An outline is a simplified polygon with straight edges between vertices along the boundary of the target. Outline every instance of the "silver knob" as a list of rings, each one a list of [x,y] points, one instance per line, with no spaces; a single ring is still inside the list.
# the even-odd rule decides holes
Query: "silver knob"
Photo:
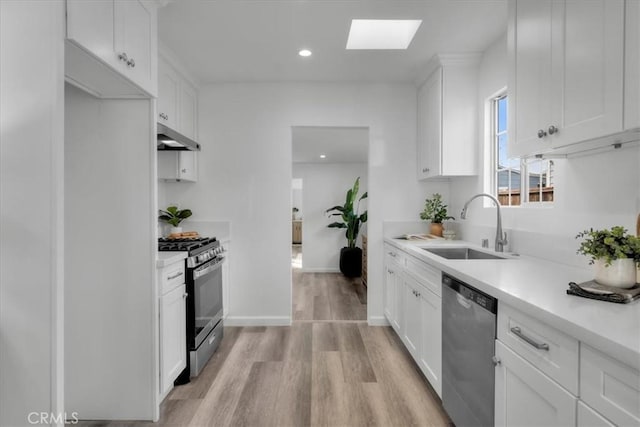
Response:
[[[131,59],[127,61],[127,65],[131,67],[131,68],[135,68],[135,61],[132,57]]]
[[[539,139],[540,137],[540,139],[546,136],[547,135],[547,131],[546,133],[543,129],[539,129],[537,135]]]
[[[118,57],[120,60],[128,63],[128,57],[126,53],[124,52],[123,52],[119,54]]]
[[[552,134],[558,133],[559,129],[556,126],[552,125],[548,127],[548,134],[550,135],[554,135]]]
[[[422,171],[423,173],[427,173],[431,170],[428,168],[423,168]]]
[[[183,293],[183,299],[186,299],[188,297],[188,293]]]
[[[501,361],[497,356],[493,356],[492,358],[492,362],[494,366],[496,366],[501,365]]]
[[[181,171],[182,173],[186,173],[188,171],[186,169],[182,169]]]

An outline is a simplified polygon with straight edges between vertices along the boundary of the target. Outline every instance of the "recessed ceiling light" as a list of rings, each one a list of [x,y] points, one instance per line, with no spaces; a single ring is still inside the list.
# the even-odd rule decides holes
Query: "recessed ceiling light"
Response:
[[[423,20],[382,20],[360,19],[353,19],[351,25],[347,43],[346,49],[350,50],[355,49],[407,49]]]
[[[306,49],[303,49],[298,52],[299,56],[306,57],[308,57],[312,55],[312,52],[310,50]]]
[[[321,154],[320,157],[321,159],[325,159],[326,157],[326,155],[325,154]]]

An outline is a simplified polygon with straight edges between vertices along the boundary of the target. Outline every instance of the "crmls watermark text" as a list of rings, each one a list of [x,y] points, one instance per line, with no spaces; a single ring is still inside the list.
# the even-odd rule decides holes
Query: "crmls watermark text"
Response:
[[[78,413],[76,412],[72,412],[68,415],[66,412],[62,413],[38,412],[30,412],[27,417],[29,424],[35,425],[44,424],[42,425],[57,424],[76,424],[79,422]]]

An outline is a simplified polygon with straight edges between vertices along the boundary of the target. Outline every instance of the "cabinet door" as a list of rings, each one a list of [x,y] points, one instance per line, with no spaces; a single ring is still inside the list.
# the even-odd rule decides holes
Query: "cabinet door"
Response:
[[[640,0],[627,0],[625,4],[625,16],[626,20],[625,25],[625,100],[624,114],[625,112],[624,126],[626,130],[640,128],[640,78],[637,77],[640,75]]]
[[[159,60],[158,91],[157,109],[158,117],[158,121],[173,129],[177,129],[178,94],[179,88],[179,79],[172,67],[163,60]]]
[[[551,74],[552,70],[551,57],[553,26],[552,15],[555,1],[549,0],[519,0],[508,2],[509,14],[508,39],[508,50],[509,64],[508,87],[509,95],[508,110],[509,156],[513,157],[550,150],[550,138],[539,137],[537,132],[545,132],[550,123],[551,97]]]
[[[178,175],[180,180],[195,182],[197,181],[198,174],[197,167],[197,152],[191,151],[180,151],[179,154],[179,166]]]
[[[385,287],[384,292],[384,313],[387,319],[396,332],[399,333],[400,327],[398,320],[397,302],[398,292],[397,286],[398,288],[399,277],[398,279],[399,271],[394,263],[387,262],[385,266],[385,272],[384,283]]]
[[[420,299],[421,286],[410,276],[404,275],[402,280],[403,296],[403,320],[402,339],[410,353],[413,355],[414,359],[419,360],[421,347],[422,331],[421,298]]]
[[[623,131],[624,27],[624,0],[566,0],[555,8],[553,20],[552,73],[552,90],[553,102],[550,122],[541,121],[540,126],[555,126],[560,130],[556,133],[548,135],[554,148],[563,146]]]
[[[587,427],[614,427],[615,425],[606,419],[591,408],[583,403],[582,401],[578,401],[577,424],[578,426]]]
[[[185,297],[186,295],[185,286],[183,285],[166,294],[161,297],[160,316],[160,359],[161,370],[160,393],[163,394],[168,391],[179,374],[186,367],[186,308]]]
[[[192,139],[196,140],[197,124],[197,95],[195,89],[183,80],[181,86],[179,101],[179,109],[180,113],[178,119],[179,120],[178,129],[186,136]]]
[[[419,364],[423,372],[436,392],[441,398],[442,390],[441,378],[442,366],[442,322],[441,317],[442,305],[442,301],[441,297],[426,289],[419,292],[422,330],[422,335]]]
[[[496,339],[496,356],[500,362],[496,367],[495,376],[496,380],[495,389],[495,426],[576,426],[576,407],[577,399],[562,387],[504,345]]]
[[[156,94],[155,74],[157,53],[156,52],[155,18],[156,11],[154,7],[148,6],[139,0],[116,0],[114,9],[115,19],[115,40],[116,50],[127,55],[128,61],[122,65],[128,69],[123,73],[134,82],[151,93]]]
[[[434,71],[420,89],[418,93],[418,130],[417,134],[418,152],[418,180],[441,175],[441,152],[442,130],[442,68],[440,67]]]
[[[114,0],[97,0],[93,1],[79,0],[67,0],[66,8],[67,14],[67,37],[105,62],[113,67],[121,67],[121,63],[118,59],[115,49],[114,42],[115,35],[114,30]]]

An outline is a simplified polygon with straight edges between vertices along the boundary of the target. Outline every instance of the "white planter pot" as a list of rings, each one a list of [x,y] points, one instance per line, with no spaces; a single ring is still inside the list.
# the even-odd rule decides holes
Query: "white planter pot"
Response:
[[[622,288],[631,288],[636,284],[637,274],[636,264],[632,258],[614,260],[609,266],[606,266],[604,260],[595,260],[595,281],[600,284]]]
[[[170,234],[173,234],[182,233],[182,227],[171,227],[170,230]]]

